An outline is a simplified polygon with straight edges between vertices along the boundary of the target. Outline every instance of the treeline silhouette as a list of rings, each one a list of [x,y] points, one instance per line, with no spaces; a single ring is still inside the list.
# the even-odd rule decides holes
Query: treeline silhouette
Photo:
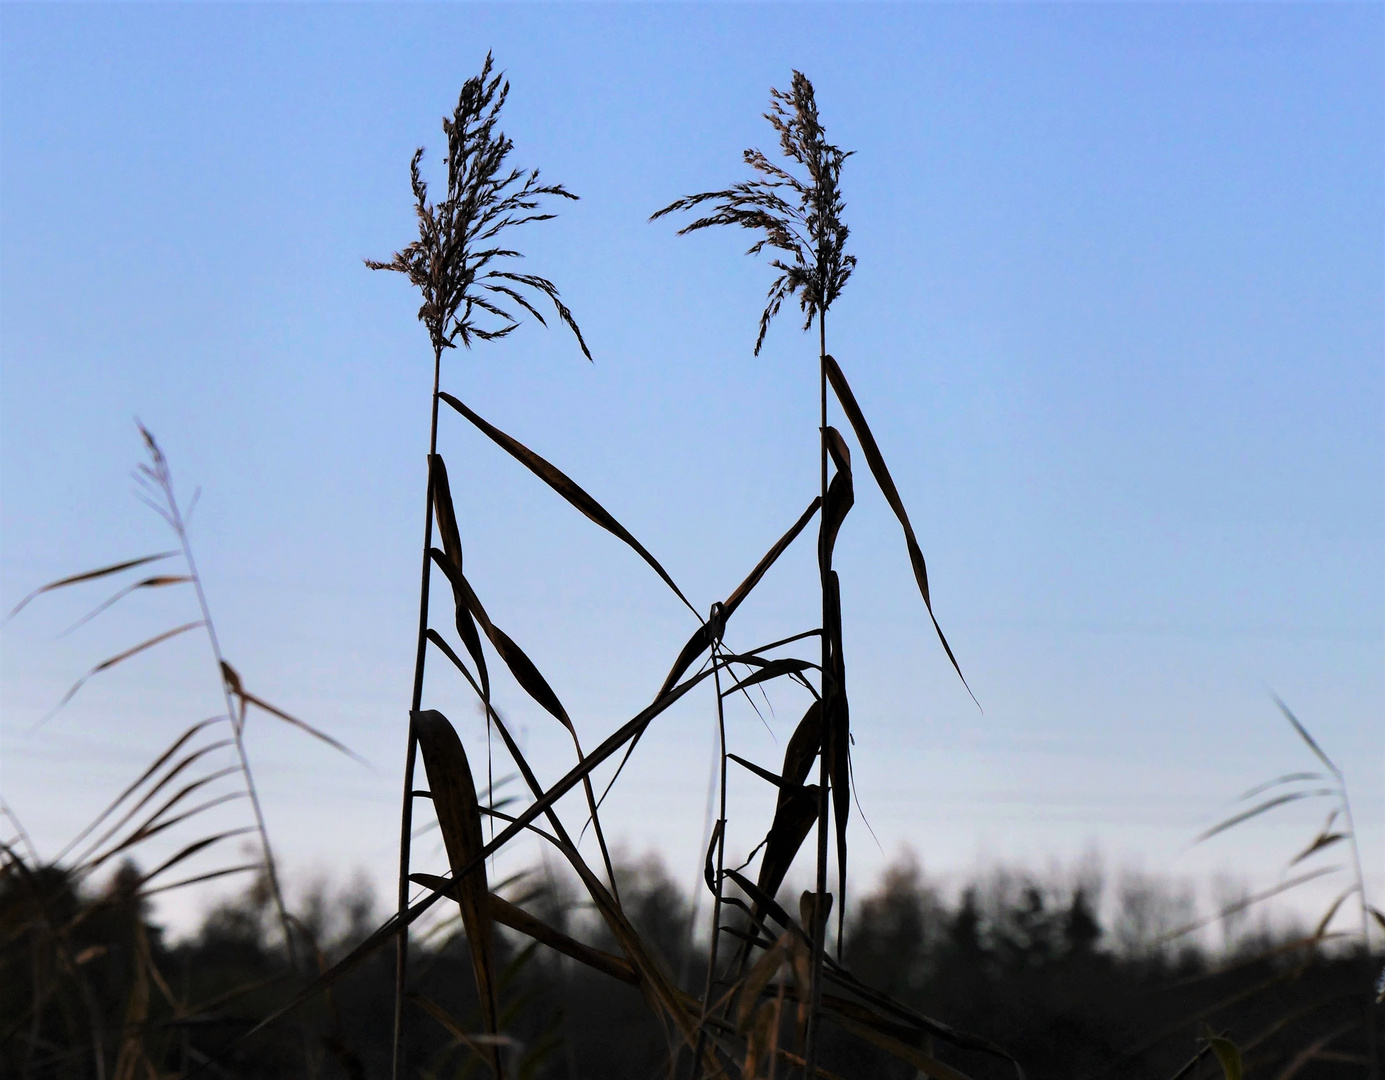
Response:
[[[1310,933],[1241,918],[1213,923],[1211,935],[1170,936],[1193,915],[1190,894],[1159,878],[1127,874],[1108,888],[1093,870],[1064,881],[1001,868],[974,880],[950,900],[908,857],[896,861],[848,914],[842,958],[859,976],[901,1002],[955,1027],[1004,1042],[1033,1080],[1114,1077],[1168,1080],[1192,1059],[1207,1028],[1237,1040],[1249,1075],[1327,1077],[1364,1076],[1368,1050],[1362,1028],[1369,976],[1361,954],[1326,952]],[[389,1076],[393,983],[393,952],[382,950],[296,1014],[243,1038],[297,989],[288,978],[270,889],[264,880],[208,911],[195,933],[173,943],[152,920],[148,901],[136,896],[141,871],[128,862],[100,890],[82,891],[55,867],[5,874],[0,883],[5,938],[0,983],[0,1067],[5,1078],[95,1078],[143,1075],[122,1062],[122,1046],[132,1041],[160,1073],[245,1078],[303,1077],[306,1052],[311,1075],[352,1080]],[[634,988],[506,932],[497,939],[502,1029],[512,1075],[545,1080],[648,1078],[670,1075],[669,1040]],[[466,1042],[482,1029],[465,937],[455,917],[416,935],[417,969],[405,1031],[416,1076],[484,1076],[486,1068]],[[693,936],[693,903],[654,857],[618,867],[622,905],[685,988],[703,985],[705,952]],[[367,886],[310,889],[291,918],[304,955],[324,969],[375,929],[376,904]],[[542,870],[513,880],[506,892],[547,924],[607,952],[619,952],[572,882]],[[856,1076],[914,1077],[911,1068],[834,1028],[823,1043],[824,1069]],[[1015,1074],[1005,1064],[959,1051],[954,1062],[976,1080]],[[1209,1057],[1181,1076],[1221,1075]],[[59,949],[44,927],[72,927]],[[447,1015],[472,1023],[466,1031],[448,1030]],[[73,978],[49,980],[41,972],[64,967]]]

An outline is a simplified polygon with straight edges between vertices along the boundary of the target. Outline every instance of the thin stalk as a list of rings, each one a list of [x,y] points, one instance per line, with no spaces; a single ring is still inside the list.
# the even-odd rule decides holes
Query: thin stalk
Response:
[[[825,310],[818,311],[820,350],[820,474],[822,511],[819,516],[819,559],[821,598],[821,688],[822,710],[820,749],[820,785],[817,833],[816,896],[813,911],[814,925],[809,931],[812,948],[809,1012],[805,1051],[805,1075],[808,1080],[816,1079],[823,964],[827,921],[822,915],[827,879],[829,770],[828,765],[828,742],[830,735],[828,700],[829,658],[829,635],[827,570],[825,557],[828,476],[827,423],[827,382],[825,336]]]
[[[425,521],[420,589],[419,623],[414,676],[411,700],[401,815],[400,846],[400,867],[398,883],[398,910],[401,920],[408,910],[413,796],[417,743],[414,715],[421,708],[426,656],[430,576],[430,549],[432,545],[434,472],[431,464],[436,454],[439,404],[441,346],[434,344],[435,358],[431,410]],[[399,1080],[403,1066],[403,1008],[408,959],[408,928],[401,922],[401,929],[396,941],[396,967],[391,1077]]]
[[[1370,941],[1370,925],[1369,908],[1366,896],[1364,875],[1360,859],[1358,841],[1344,776],[1334,765],[1333,769],[1338,779],[1345,822],[1349,834],[1355,874],[1361,926],[1363,957],[1367,975],[1366,1029],[1370,1047],[1369,1080],[1379,1080],[1380,1074],[1379,1041],[1377,1034],[1376,1010],[1371,1000],[1370,980],[1373,970]]]
[[[299,970],[297,952],[261,805],[243,740],[244,703],[238,711],[226,675],[226,666],[202,582],[195,561],[184,521],[169,480],[163,479],[171,522],[177,535],[203,618],[203,623],[216,666],[217,679],[221,687],[228,718],[232,726],[234,742],[265,859],[265,868],[285,942],[286,951],[291,969],[296,976]]]
[[[705,1076],[704,1059],[707,1013],[711,1000],[717,966],[721,918],[725,843],[728,763],[724,705],[719,674],[720,668],[719,646],[714,642],[712,646],[713,674],[717,704],[719,751],[719,825],[714,896],[711,926],[711,937],[705,986],[699,1020],[699,1037],[693,1061],[694,1076]]]
[[[290,970],[296,978],[300,970],[297,950],[264,815],[243,739],[246,704],[242,698],[237,709],[226,674],[227,669],[200,575],[197,569],[182,513],[173,492],[171,480],[164,479],[171,520],[181,545],[186,564],[200,607],[207,636],[216,665],[238,758],[262,847],[266,874],[283,935]],[[305,1021],[300,1021],[300,1032],[303,1043],[305,1069],[310,1077],[316,1074],[312,1040]]]

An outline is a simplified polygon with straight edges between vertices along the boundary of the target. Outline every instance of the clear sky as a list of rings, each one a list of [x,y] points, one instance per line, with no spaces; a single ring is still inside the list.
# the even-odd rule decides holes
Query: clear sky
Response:
[[[1385,892],[1385,12],[1380,5],[4,6],[0,21],[0,598],[6,610],[37,582],[165,545],[159,522],[130,495],[137,415],[162,439],[184,492],[203,487],[193,534],[227,654],[261,695],[335,733],[373,764],[365,769],[265,720],[250,730],[270,825],[291,872],[391,876],[413,644],[431,356],[405,281],[363,268],[411,239],[407,160],[419,144],[440,162],[440,118],[490,48],[514,83],[504,122],[516,156],[583,197],[519,239],[529,269],[553,278],[581,323],[596,360],[588,365],[567,333],[529,325],[504,342],[446,356],[444,386],[570,472],[647,544],[700,607],[725,595],[817,490],[815,352],[786,309],[758,359],[750,354],[769,270],[731,233],[681,238],[646,216],[675,197],[743,179],[742,149],[773,144],[761,113],[795,66],[813,78],[829,135],[854,153],[842,178],[858,271],[829,319],[830,342],[878,436],[928,556],[936,609],[984,711],[972,705],[932,638],[893,518],[863,472],[840,544],[860,802],[881,847],[854,820],[853,860],[865,880],[905,844],[944,879],[1002,859],[1040,868],[1096,850],[1108,865],[1269,884],[1320,819],[1306,808],[1189,851],[1186,843],[1254,783],[1310,764],[1267,692],[1281,693],[1349,773],[1376,895]],[[440,443],[454,479],[471,574],[490,611],[548,675],[590,745],[647,702],[693,623],[650,572],[453,416]],[[218,708],[202,645],[189,639],[92,682],[62,713],[33,730],[75,677],[96,661],[185,615],[190,596],[141,596],[63,639],[55,635],[107,593],[101,587],[31,608],[2,629],[0,790],[50,854],[181,727]],[[709,698],[667,715],[642,745],[606,825],[631,851],[660,848],[684,881],[697,865],[714,728]],[[811,625],[814,570],[808,544],[777,567],[735,628],[741,646]],[[502,701],[548,779],[571,763],[561,731],[511,690]],[[746,755],[776,767],[797,706],[733,717],[731,739]],[[736,777],[731,828],[752,844],[770,803],[760,780]],[[481,722],[453,682],[439,675],[429,694],[478,748]]]

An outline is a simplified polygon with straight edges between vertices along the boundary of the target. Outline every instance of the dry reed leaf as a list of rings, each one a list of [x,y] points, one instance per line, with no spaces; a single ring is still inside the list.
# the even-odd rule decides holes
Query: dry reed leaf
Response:
[[[812,784],[781,792],[771,827],[767,835],[757,881],[758,888],[771,899],[775,896],[803,843],[817,822],[820,802],[820,787]]]
[[[1319,939],[1323,938],[1332,919],[1345,901],[1355,894],[1358,887],[1354,884],[1335,898],[1331,905],[1326,909],[1317,926],[1313,937]]]
[[[919,588],[937,635],[954,669],[971,695],[970,688],[932,610],[925,562],[907,513],[878,446],[849,385],[840,367],[832,356],[825,354],[823,358],[829,382],[851,425],[879,488],[899,521],[904,532],[911,565]]]
[[[618,902],[594,875],[568,836],[560,820],[552,810],[551,801],[552,789],[545,793],[502,719],[494,715],[493,721],[536,801],[530,812],[547,801],[544,811],[555,833],[551,839],[573,868],[586,889],[595,907],[639,977],[637,985],[656,1017],[671,1020],[691,1047],[696,1041],[696,1033],[689,1017],[696,1014],[696,1004],[678,989],[621,910]],[[510,828],[515,829],[524,824],[522,817],[513,820]],[[498,847],[502,839],[496,838],[490,846]]]
[[[430,549],[434,560],[444,570],[453,586],[522,689],[537,703],[557,719],[570,733],[575,729],[565,709],[547,681],[520,647],[492,622],[465,576],[438,549]]]
[[[480,698],[487,714],[488,723],[495,723],[504,733],[504,725],[488,698],[486,690],[480,687],[455,652],[435,630],[427,629],[426,638],[437,646],[461,673]],[[609,880],[614,888],[615,872],[600,822],[597,804],[589,775],[583,777],[582,782],[592,822]],[[564,723],[572,738],[580,764],[585,758],[577,735],[556,697],[533,665],[529,664],[531,671],[524,674],[541,689],[546,689],[560,712],[554,714]],[[483,620],[489,634],[499,635],[502,641],[513,649],[511,653],[501,653],[508,661],[517,654],[527,664],[528,660],[511,641],[489,623],[488,618]],[[469,587],[458,574],[458,582],[465,590],[465,594],[474,599]],[[535,700],[544,705],[542,698],[536,696]],[[511,671],[515,674],[515,667],[511,665]]]
[[[838,908],[838,954],[842,947],[846,896],[847,828],[850,809],[850,734],[849,707],[845,682],[846,673],[842,647],[841,610],[839,577],[835,571],[827,570],[825,577],[825,607],[828,623],[826,630],[829,653],[830,679],[824,699],[824,753],[831,786],[838,862],[839,892],[842,901]]]
[[[816,496],[792,527],[773,545],[736,589],[720,605],[720,624],[722,628],[784,551],[803,530],[821,504],[821,498]],[[713,642],[711,624],[703,624],[690,638],[681,651],[659,692],[660,696],[667,691],[679,680],[692,664]]]
[[[778,1053],[779,1058],[791,1065],[801,1068],[806,1067],[806,1059],[784,1048],[779,1048]],[[839,1074],[817,1065],[816,1072],[820,1080],[847,1080]]]
[[[452,395],[444,392],[438,396],[453,408],[589,519],[627,544],[648,564],[690,610],[698,614],[668,573],[638,540],[591,496],[562,471],[518,441],[487,422]]]
[[[734,662],[751,663],[757,662],[764,665],[744,679],[738,681],[722,692],[723,698],[747,687],[787,676],[801,675],[804,671],[817,670],[819,666],[809,661],[793,658],[784,658],[765,661],[757,657],[738,656],[734,657]]]
[[[1327,779],[1324,774],[1315,772],[1296,772],[1283,775],[1269,781],[1256,785],[1239,796],[1236,801],[1244,801],[1273,788],[1290,782]]]
[[[239,873],[250,871],[259,871],[263,869],[263,864],[258,862],[225,868],[201,874],[151,889],[143,889],[138,893],[142,897],[146,897],[191,885]]]
[[[727,758],[739,764],[746,769],[777,787],[783,789],[788,787],[780,776],[769,771],[733,753],[727,753]]]
[[[189,819],[225,803],[249,797],[245,791],[229,793],[207,801],[183,813],[162,821],[152,818],[145,822],[132,834],[115,847],[81,867],[83,873],[89,873],[116,855],[128,850],[167,830]]]
[[[819,562],[822,573],[830,570],[835,542],[841,526],[854,503],[854,491],[849,452],[844,440],[837,430],[829,426],[826,430],[826,443],[836,469],[828,489],[819,548]]]
[[[1267,899],[1315,879],[1341,870],[1342,866],[1331,866],[1308,872],[1282,882],[1268,889],[1225,906],[1211,916],[1184,925],[1163,935],[1155,941],[1156,945],[1172,941],[1235,914]]]
[[[591,968],[627,984],[638,985],[639,979],[634,969],[627,960],[586,945],[551,927],[526,911],[491,892],[490,909],[493,920]],[[455,899],[456,881],[426,874],[411,874],[409,880]],[[556,838],[548,837],[551,842],[557,843]]]
[[[441,456],[434,454],[431,460],[435,516],[443,543],[443,552],[446,558],[445,573],[451,566],[460,577],[463,567],[462,545],[445,465]],[[481,685],[483,699],[489,704],[490,686],[487,666],[473,616],[462,592],[454,582],[455,622],[459,637],[476,665]],[[453,575],[448,573],[450,584]]]
[[[41,586],[25,596],[6,616],[6,622],[16,615],[34,599],[43,594],[72,585],[100,578],[152,562],[176,556],[179,551],[168,551],[124,561],[94,570],[83,572],[60,579]]]
[[[242,715],[247,704],[256,706],[266,712],[302,730],[360,763],[369,766],[366,761],[337,740],[299,719],[288,714],[245,690],[240,676],[230,664],[223,660],[220,665],[223,677],[231,694],[242,702]]]
[[[737,1009],[737,1025],[743,1031],[747,1029],[761,992],[789,961],[792,938],[792,933],[787,931],[776,939],[772,945],[761,954],[742,981]]]
[[[821,725],[822,705],[820,700],[814,700],[794,730],[786,747],[781,776],[786,783],[800,787],[810,774],[811,766],[819,751],[821,743]]]
[[[467,936],[483,1019],[489,1035],[498,1033],[493,939],[484,859],[477,858],[484,846],[478,798],[466,754],[452,724],[437,710],[420,710],[413,718],[434,805],[457,886],[455,894]],[[498,1050],[491,1048],[491,1063],[497,1077],[502,1074]]]
[[[1341,781],[1342,773],[1335,764],[1325,753],[1300,721],[1282,700],[1276,695],[1272,695],[1277,706],[1299,735],[1318,759]]]
[[[1333,832],[1329,833],[1320,833],[1312,842],[1290,861],[1288,865],[1291,867],[1308,858],[1314,854],[1343,840],[1348,838],[1351,834],[1340,832]]]

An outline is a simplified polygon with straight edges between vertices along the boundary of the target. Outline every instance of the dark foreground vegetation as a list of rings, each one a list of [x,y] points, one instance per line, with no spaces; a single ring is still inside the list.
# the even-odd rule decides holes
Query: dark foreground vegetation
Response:
[[[900,862],[856,905],[847,921],[845,962],[860,978],[917,1010],[1006,1045],[1032,1079],[1089,1077],[1170,1078],[1198,1052],[1203,1023],[1236,1041],[1248,1076],[1346,1078],[1366,1075],[1369,967],[1360,954],[1302,944],[1308,933],[1224,920],[1207,946],[1165,936],[1189,914],[1187,898],[1154,879],[1122,879],[1105,891],[1095,875],[1066,886],[1000,870],[947,900],[909,862]],[[81,894],[55,869],[6,874],[0,894],[6,935],[0,984],[0,1074],[9,1079],[168,1076],[373,1078],[389,1075],[394,969],[392,954],[380,952],[293,1018],[236,1041],[291,995],[270,892],[263,882],[209,912],[195,935],[171,945],[149,920],[148,902],[131,898],[140,873],[127,864],[98,892]],[[500,1006],[512,1075],[539,1078],[649,1078],[668,1075],[668,1039],[634,988],[509,932],[496,940]],[[461,1037],[480,1028],[472,965],[458,917],[416,942],[415,972],[405,1030],[417,1077],[450,1077],[487,1071]],[[705,945],[694,941],[691,903],[654,861],[619,870],[623,907],[685,988],[702,985]],[[323,965],[339,958],[375,926],[369,891],[312,892],[293,917],[301,947]],[[608,953],[619,950],[570,882],[536,873],[506,891],[545,923]],[[912,1078],[917,1071],[834,1027],[825,1031],[822,1074]],[[952,1060],[976,1079],[1015,1075],[1010,1065],[958,1050]],[[449,1031],[437,1004],[467,1025],[467,1032]],[[1190,1075],[1221,1076],[1221,1068],[1208,1057]],[[77,924],[64,941],[48,932],[54,922]]]

